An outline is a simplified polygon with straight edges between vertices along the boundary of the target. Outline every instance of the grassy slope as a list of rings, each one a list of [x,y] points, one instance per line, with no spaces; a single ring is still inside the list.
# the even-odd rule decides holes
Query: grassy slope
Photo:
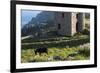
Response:
[[[42,62],[47,61],[63,61],[67,60],[65,61],[72,60],[85,60],[89,59],[90,49],[89,44],[88,45],[84,45],[82,44],[89,43],[89,37],[90,36],[84,35],[79,35],[81,36],[67,37],[61,37],[49,39],[45,39],[37,40],[37,41],[34,39],[31,40],[31,39],[26,40],[22,41],[22,47],[21,56],[21,60],[22,64],[24,62],[40,62],[44,61]],[[36,48],[40,46],[40,45],[43,46],[45,45],[48,46],[48,54],[45,54],[45,53],[41,55],[38,54],[37,56],[34,52]],[[25,42],[29,42],[30,43],[25,43]]]

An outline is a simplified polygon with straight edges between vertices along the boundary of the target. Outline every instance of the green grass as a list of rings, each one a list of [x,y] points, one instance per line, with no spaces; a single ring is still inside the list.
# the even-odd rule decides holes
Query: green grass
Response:
[[[76,35],[74,37],[67,37],[65,38],[65,37],[63,37],[61,38],[61,37],[58,37],[59,38],[59,40],[52,40],[51,42],[50,39],[46,39],[43,41],[43,39],[40,40],[40,41],[37,40],[37,41],[34,41],[32,42],[32,40],[31,39],[26,39],[26,43],[24,39],[24,43],[22,42],[22,46],[21,47],[22,47],[22,49],[29,49],[29,48],[33,48],[35,49],[42,46],[45,46],[46,45],[48,48],[56,47],[56,48],[65,48],[66,46],[73,47],[90,42],[90,37],[88,35],[80,35],[80,36]],[[52,38],[52,39],[55,39],[55,38]],[[31,42],[28,42],[28,41],[31,41]],[[56,39],[58,39],[56,38]],[[34,39],[33,39],[34,40]],[[66,39],[67,39],[67,40]],[[23,40],[22,40],[23,41]]]
[[[22,63],[33,62],[41,62],[56,61],[68,61],[72,60],[70,61],[77,60],[88,60],[90,57],[90,46],[88,45],[83,45],[88,43],[89,45],[90,40],[90,36],[88,35],[84,35],[81,33],[79,33],[71,37],[63,36],[55,37],[38,39],[39,38],[33,39],[32,38],[28,39],[22,40],[21,49],[22,47],[21,52],[21,61]],[[41,47],[42,46],[47,46],[48,50],[48,54],[44,53],[40,55],[38,53],[36,56],[35,52],[35,49],[39,47]],[[87,32],[86,30],[85,32]]]
[[[78,38],[83,39],[88,38],[88,35],[84,35],[80,34],[82,35],[78,34],[77,35],[68,37],[69,36],[55,36],[57,37],[53,36],[55,37],[43,38],[30,38],[22,40],[21,42],[24,43],[28,42],[29,43],[34,43],[34,42],[36,43],[41,42],[45,42],[43,41],[48,42],[55,41],[68,40],[72,39],[72,40],[76,39],[80,39]]]
[[[34,52],[34,48],[32,49],[23,49],[21,52],[21,61],[22,63],[33,62],[42,62],[53,61],[57,61],[59,60],[54,59],[54,57],[60,57],[60,60],[59,61],[65,61],[66,59],[66,61],[71,60],[85,60],[89,59],[90,55],[90,49],[91,48],[87,47],[82,48],[78,46],[79,47],[74,47],[68,48],[70,47],[61,48],[51,47],[53,48],[48,48],[48,54],[44,53],[41,55],[37,54],[37,56]],[[70,55],[75,53],[76,52],[78,53],[72,57],[74,58],[70,58],[71,56]]]

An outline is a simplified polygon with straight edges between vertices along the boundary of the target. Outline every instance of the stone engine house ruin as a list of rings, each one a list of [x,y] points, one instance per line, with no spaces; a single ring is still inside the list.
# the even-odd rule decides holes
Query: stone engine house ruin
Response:
[[[85,20],[84,22],[85,16],[85,14],[83,13],[67,12],[56,12],[55,15],[55,21],[56,29],[55,29],[59,35],[73,36],[76,32],[80,32],[84,29],[85,25]]]

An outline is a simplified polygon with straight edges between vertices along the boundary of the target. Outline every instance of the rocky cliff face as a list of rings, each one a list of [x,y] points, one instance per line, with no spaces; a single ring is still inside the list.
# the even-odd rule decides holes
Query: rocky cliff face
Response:
[[[55,20],[54,15],[56,13],[52,12],[48,11],[50,12],[47,11],[44,11],[40,13],[37,15],[37,16],[32,18],[28,23],[29,24],[24,25],[22,29],[22,36],[30,35],[34,35],[37,31],[37,33],[41,32],[41,30],[47,31],[48,28],[49,30],[49,28],[54,26],[54,18]]]

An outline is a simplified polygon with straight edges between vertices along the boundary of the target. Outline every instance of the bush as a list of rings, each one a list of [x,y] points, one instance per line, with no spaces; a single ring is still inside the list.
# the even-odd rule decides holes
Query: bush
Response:
[[[78,37],[83,34],[80,32],[78,32],[74,34],[74,38],[76,36]]]
[[[90,35],[90,31],[88,29],[84,29],[82,32],[82,34],[89,35]]]
[[[76,57],[72,60],[86,60],[86,58],[85,57],[81,55],[79,55],[75,56]]]
[[[43,62],[48,61],[48,56],[47,56],[44,54],[40,55],[36,55],[34,58],[34,61],[39,62]]]
[[[85,56],[85,57],[89,57],[90,55],[90,49],[88,48],[83,48],[85,49],[80,49],[79,52],[79,54]]]
[[[27,50],[22,50],[21,53],[21,58],[22,58],[21,62],[25,62],[23,63],[33,60],[35,55],[34,50],[35,49],[29,49]]]

